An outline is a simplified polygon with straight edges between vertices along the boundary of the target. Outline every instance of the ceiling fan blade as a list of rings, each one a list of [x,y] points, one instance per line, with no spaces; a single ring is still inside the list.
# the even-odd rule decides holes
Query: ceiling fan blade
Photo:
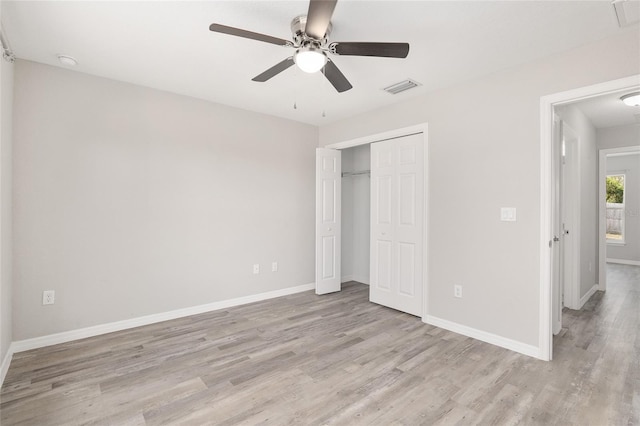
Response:
[[[333,53],[340,55],[369,56],[379,57],[402,58],[406,58],[409,52],[409,43],[388,43],[366,42],[334,42],[329,45],[329,50]]]
[[[212,23],[209,28],[211,31],[241,37],[265,42],[282,46],[293,46],[293,43],[290,41],[266,35],[245,30],[233,27]]]
[[[332,60],[327,60],[324,68],[324,72],[325,76],[334,87],[337,91],[341,93],[348,90],[352,88],[352,86],[350,83],[337,67]]]
[[[305,33],[310,37],[317,40],[322,40],[325,35],[335,8],[337,0],[310,0],[307,16],[307,20],[306,24]]]
[[[289,57],[270,68],[252,79],[254,81],[261,82],[265,82],[273,77],[278,74],[292,66],[294,63],[293,57]]]

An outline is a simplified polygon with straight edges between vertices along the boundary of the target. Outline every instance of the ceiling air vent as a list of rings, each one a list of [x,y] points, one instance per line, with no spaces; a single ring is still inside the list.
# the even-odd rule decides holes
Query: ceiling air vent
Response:
[[[613,0],[612,3],[613,8],[614,8],[619,27],[627,27],[640,22],[640,2],[636,1],[626,0]]]
[[[422,84],[410,79],[408,79],[395,84],[394,84],[383,89],[385,91],[394,95],[419,86]]]

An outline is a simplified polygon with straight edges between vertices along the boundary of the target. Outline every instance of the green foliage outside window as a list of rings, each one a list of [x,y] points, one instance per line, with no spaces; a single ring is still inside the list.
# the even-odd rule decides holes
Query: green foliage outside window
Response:
[[[621,204],[624,200],[624,176],[620,175],[606,176],[606,203],[617,203]]]

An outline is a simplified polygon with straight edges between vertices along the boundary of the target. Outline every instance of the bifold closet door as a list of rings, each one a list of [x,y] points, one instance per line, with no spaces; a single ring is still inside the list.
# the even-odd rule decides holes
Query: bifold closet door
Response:
[[[422,316],[423,295],[424,205],[424,146],[422,133],[385,141],[373,143],[371,147],[371,190],[370,301],[417,316]]]
[[[316,148],[316,155],[316,294],[323,294],[340,291],[341,287],[341,151],[332,149]]]

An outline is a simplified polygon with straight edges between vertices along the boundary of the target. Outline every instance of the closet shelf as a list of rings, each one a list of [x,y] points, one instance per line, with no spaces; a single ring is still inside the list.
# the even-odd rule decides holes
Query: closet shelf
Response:
[[[370,176],[370,170],[361,170],[363,171],[346,172],[342,172],[342,177],[346,177],[355,176],[365,175]]]

